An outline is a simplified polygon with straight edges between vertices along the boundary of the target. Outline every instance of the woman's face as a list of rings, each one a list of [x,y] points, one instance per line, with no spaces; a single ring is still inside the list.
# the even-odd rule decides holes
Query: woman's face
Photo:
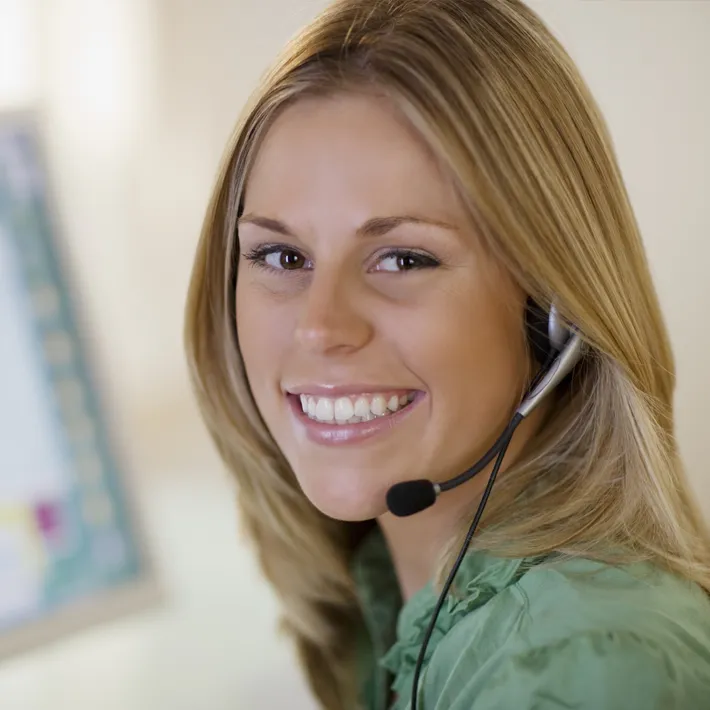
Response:
[[[518,400],[528,369],[522,324],[524,296],[482,247],[450,182],[429,151],[385,99],[363,95],[344,95],[326,99],[305,99],[288,108],[269,130],[249,177],[239,229],[240,254],[236,299],[238,337],[250,386],[263,419],[292,468],[305,494],[325,515],[348,521],[371,519],[386,512],[385,494],[390,486],[404,480],[423,478],[440,481],[462,472],[479,458],[505,426]]]

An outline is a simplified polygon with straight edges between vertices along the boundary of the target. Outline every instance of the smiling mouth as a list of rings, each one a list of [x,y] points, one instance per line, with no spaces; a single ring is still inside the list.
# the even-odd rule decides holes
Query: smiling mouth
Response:
[[[339,425],[356,424],[386,418],[410,406],[416,396],[416,391],[396,391],[344,396],[335,398],[304,394],[290,396],[300,401],[300,411],[310,420],[328,425]]]

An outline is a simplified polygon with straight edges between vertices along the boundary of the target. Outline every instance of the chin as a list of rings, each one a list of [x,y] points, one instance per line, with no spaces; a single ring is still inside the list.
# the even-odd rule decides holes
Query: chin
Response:
[[[343,476],[329,476],[326,482],[325,477],[311,478],[306,480],[299,479],[302,490],[311,503],[322,513],[328,517],[345,522],[361,522],[379,517],[388,511],[385,498],[387,488],[380,485],[370,485],[359,476],[355,477],[354,481]]]

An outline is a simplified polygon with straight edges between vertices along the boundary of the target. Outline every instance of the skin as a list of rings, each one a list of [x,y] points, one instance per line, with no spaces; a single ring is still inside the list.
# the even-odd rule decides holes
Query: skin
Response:
[[[386,537],[405,599],[430,580],[438,551],[460,515],[471,517],[487,480],[486,471],[462,487],[443,494],[432,508],[408,518],[395,518],[386,509],[385,494],[397,482],[420,478],[443,481],[470,467],[488,448],[511,418],[531,370],[522,327],[525,296],[483,247],[447,175],[430,151],[385,98],[367,94],[345,94],[326,98],[303,99],[281,113],[264,140],[248,180],[239,231],[240,251],[236,299],[239,342],[250,386],[265,423],[290,464],[305,495],[323,514],[345,521],[377,519]],[[357,444],[326,446],[307,439],[284,391],[295,383],[320,385],[367,384],[369,392],[395,387],[422,393],[409,414],[384,432]],[[403,222],[364,236],[357,232],[369,219],[411,215],[437,224]],[[505,460],[508,464],[537,426],[535,413],[517,431]],[[391,254],[392,249],[415,251],[414,259],[406,253]],[[263,245],[278,245],[265,257]]]

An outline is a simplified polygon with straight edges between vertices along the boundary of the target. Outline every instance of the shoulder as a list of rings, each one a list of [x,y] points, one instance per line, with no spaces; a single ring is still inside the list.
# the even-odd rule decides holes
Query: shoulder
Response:
[[[710,705],[710,600],[697,586],[647,565],[615,567],[587,560],[566,560],[534,567],[474,614],[462,619],[440,643],[422,679],[422,709],[458,707],[474,710],[515,707],[520,710],[570,708],[581,710],[695,710]]]
[[[710,641],[710,598],[695,584],[649,564],[639,564],[615,566],[591,560],[578,558],[559,560],[533,567],[520,577],[515,586],[524,601],[526,612],[526,624],[545,640],[554,641],[558,635],[603,628],[611,630],[644,632],[651,635],[682,636],[684,631],[690,631]],[[556,624],[548,624],[549,620],[556,620]]]

